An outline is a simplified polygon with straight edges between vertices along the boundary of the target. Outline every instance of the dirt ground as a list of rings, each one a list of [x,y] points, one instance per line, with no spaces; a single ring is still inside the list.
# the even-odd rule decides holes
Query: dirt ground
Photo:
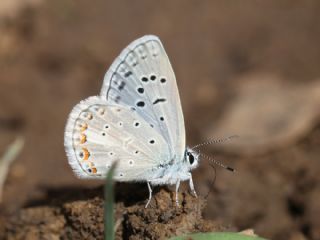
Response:
[[[183,185],[180,197],[184,200],[181,208],[174,207],[172,189],[167,187],[157,188],[151,207],[145,210],[144,206],[148,193],[145,184],[117,184],[116,189],[117,239],[158,239],[189,232],[214,231],[239,231],[251,228],[260,236],[271,239],[310,240],[320,239],[320,109],[320,3],[316,1],[184,1],[103,1],[65,0],[49,1],[41,0],[9,1],[0,2],[0,152],[4,153],[7,146],[18,136],[24,136],[25,147],[11,166],[3,190],[3,198],[0,204],[0,239],[102,239],[103,228],[102,193],[102,182],[76,179],[68,165],[63,146],[64,125],[71,108],[82,99],[99,94],[104,73],[121,50],[133,40],[146,34],[157,34],[164,44],[176,74],[185,118],[188,145],[194,145],[211,137],[224,137],[236,134],[241,137],[226,143],[204,147],[201,151],[236,169],[236,174],[217,167],[216,182],[212,184],[213,172],[204,158],[194,173],[194,182],[200,198],[194,199],[187,190],[187,184]]]

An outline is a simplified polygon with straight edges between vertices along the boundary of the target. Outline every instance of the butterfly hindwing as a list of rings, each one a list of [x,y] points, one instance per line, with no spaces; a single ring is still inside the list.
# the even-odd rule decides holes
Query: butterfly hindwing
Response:
[[[168,162],[172,159],[179,162],[183,157],[185,146],[185,132],[184,121],[175,76],[166,53],[159,39],[155,36],[148,35],[136,40],[127,47],[123,51],[115,61],[105,75],[103,86],[100,95],[111,104],[115,104],[127,106],[138,113],[141,117],[165,139],[170,150]]]
[[[79,177],[84,178],[104,178],[109,168],[114,161],[118,161],[118,166],[116,169],[115,179],[119,181],[137,181],[148,180],[148,177],[157,166],[165,162],[169,155],[169,148],[164,138],[153,128],[135,111],[126,106],[111,104],[100,97],[90,97],[75,106],[70,115],[66,126],[65,137],[65,145],[70,165]]]

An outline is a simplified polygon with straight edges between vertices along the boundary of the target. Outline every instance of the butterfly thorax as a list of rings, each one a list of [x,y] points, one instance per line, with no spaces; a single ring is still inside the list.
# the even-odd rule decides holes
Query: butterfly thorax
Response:
[[[149,181],[154,185],[171,184],[176,184],[177,181],[184,181],[189,179],[190,178],[191,170],[197,167],[198,166],[199,154],[191,149],[187,147],[183,158],[179,160],[175,159],[172,160],[166,164],[161,164],[157,166],[158,167],[154,169],[150,175],[150,179],[146,179]]]

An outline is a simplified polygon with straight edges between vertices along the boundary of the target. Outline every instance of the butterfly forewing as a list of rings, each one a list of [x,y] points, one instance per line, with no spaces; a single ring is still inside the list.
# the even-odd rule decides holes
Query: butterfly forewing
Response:
[[[65,145],[70,165],[80,178],[104,178],[109,168],[114,161],[118,161],[118,166],[116,170],[115,179],[119,181],[133,181],[146,180],[158,166],[168,161],[169,153],[169,148],[164,138],[153,128],[135,111],[126,106],[111,104],[100,97],[90,97],[75,106],[70,115],[67,123],[65,135]]]
[[[117,104],[127,106],[138,113],[145,121],[148,124],[164,138],[170,151],[169,156],[169,160],[180,161],[182,160],[185,148],[185,132],[184,121],[175,76],[166,53],[159,39],[154,36],[145,36],[130,44],[119,56],[112,65],[106,74],[101,92],[101,97],[106,99],[111,104]]]

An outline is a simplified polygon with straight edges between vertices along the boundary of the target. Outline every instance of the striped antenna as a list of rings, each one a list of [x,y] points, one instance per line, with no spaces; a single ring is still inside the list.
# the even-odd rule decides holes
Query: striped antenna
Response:
[[[219,166],[223,168],[232,172],[233,172],[237,171],[235,169],[225,165],[222,163],[202,153],[200,153],[200,155],[207,159],[214,164]]]
[[[192,150],[193,148],[193,150],[206,145],[214,144],[219,143],[223,143],[227,141],[231,140],[235,138],[236,138],[240,137],[237,135],[233,135],[225,138],[219,139],[210,139],[203,143],[198,144],[191,148]]]

